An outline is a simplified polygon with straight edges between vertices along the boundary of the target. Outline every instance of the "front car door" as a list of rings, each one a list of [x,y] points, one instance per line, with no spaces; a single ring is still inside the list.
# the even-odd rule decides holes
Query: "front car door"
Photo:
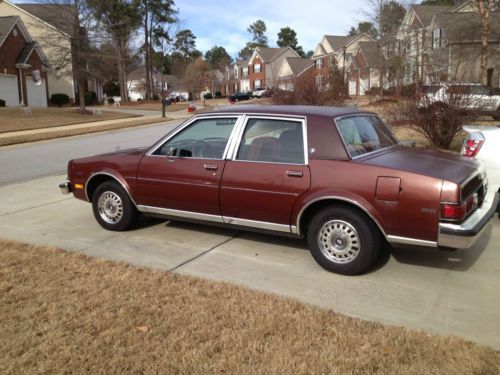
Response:
[[[285,117],[248,116],[240,130],[239,141],[231,152],[225,166],[221,184],[221,208],[224,222],[234,224],[261,228],[271,230],[287,232],[291,231],[291,214],[292,208],[298,197],[310,188],[310,173],[307,159],[306,118]]]
[[[230,139],[239,117],[234,115],[202,118],[196,118],[178,130],[175,134],[171,135],[150,150],[140,162],[137,177],[138,204],[140,210],[147,212],[198,219],[217,221],[222,221],[219,200],[219,191],[221,178],[225,164],[225,157]]]

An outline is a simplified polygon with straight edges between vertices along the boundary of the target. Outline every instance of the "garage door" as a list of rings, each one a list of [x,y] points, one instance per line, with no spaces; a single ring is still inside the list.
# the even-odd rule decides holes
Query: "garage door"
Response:
[[[360,95],[365,95],[365,93],[369,88],[369,84],[368,79],[361,79],[360,82]]]
[[[357,81],[353,80],[349,80],[349,95],[357,95]]]
[[[6,106],[19,106],[18,86],[17,81],[17,77],[14,75],[10,75],[0,74],[0,98],[6,102]]]
[[[30,76],[26,78],[27,90],[28,106],[33,107],[47,107],[46,83],[44,79],[41,80],[41,84],[37,86]]]

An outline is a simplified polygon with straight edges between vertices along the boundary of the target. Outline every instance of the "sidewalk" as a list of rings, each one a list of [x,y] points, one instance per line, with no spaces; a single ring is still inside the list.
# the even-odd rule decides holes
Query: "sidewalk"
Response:
[[[15,131],[13,132],[0,133],[0,146],[31,142],[91,133],[121,129],[136,126],[140,126],[153,124],[175,120],[182,120],[190,117],[194,114],[186,111],[167,112],[165,118],[153,111],[151,115],[121,119],[105,120],[78,124],[61,126],[39,129]],[[126,109],[121,110],[117,108],[112,111],[128,112]]]

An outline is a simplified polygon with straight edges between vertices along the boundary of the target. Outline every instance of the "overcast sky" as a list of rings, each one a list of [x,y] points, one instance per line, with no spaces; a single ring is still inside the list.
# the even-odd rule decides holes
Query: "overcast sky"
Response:
[[[252,37],[246,30],[249,25],[258,19],[262,19],[267,27],[267,35],[271,48],[276,46],[277,34],[282,27],[288,26],[296,31],[299,44],[303,47],[304,51],[313,50],[320,41],[323,35],[345,35],[351,26],[356,26],[359,21],[364,19],[363,8],[367,6],[365,0],[196,0],[176,0],[176,5],[179,9],[180,29],[191,29],[197,38],[196,42],[197,48],[204,53],[215,45],[223,46],[233,58],[239,52]]]

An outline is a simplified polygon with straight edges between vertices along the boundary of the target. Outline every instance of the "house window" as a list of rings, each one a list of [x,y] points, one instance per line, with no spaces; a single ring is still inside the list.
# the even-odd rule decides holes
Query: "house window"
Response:
[[[334,65],[335,59],[334,61],[334,56],[330,56],[328,59],[328,63],[329,67],[332,67]]]
[[[431,43],[433,44],[431,46],[433,50],[434,49],[440,48],[442,45],[442,29],[440,28],[435,28],[437,29],[433,30]]]
[[[238,69],[236,66],[234,69],[234,74],[235,78],[238,78]]]
[[[244,78],[248,77],[248,73],[249,69],[248,67],[243,67],[242,70],[242,75]]]
[[[254,67],[254,72],[256,73],[260,73],[261,71],[261,65],[259,64],[255,64]]]
[[[321,88],[323,83],[323,76],[319,75],[320,76],[316,76],[315,79],[316,86],[319,88]]]
[[[254,83],[254,89],[260,88],[261,86],[261,80],[255,80]]]
[[[317,59],[315,63],[316,65],[316,69],[321,69],[323,65],[323,62],[321,58],[319,59]]]

